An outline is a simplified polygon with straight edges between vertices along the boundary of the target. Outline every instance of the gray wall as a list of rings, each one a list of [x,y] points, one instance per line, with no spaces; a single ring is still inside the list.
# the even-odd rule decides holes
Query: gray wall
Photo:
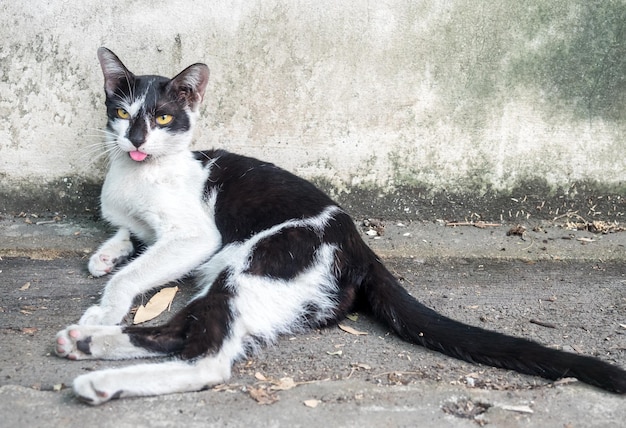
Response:
[[[102,44],[115,51],[133,72],[172,75],[194,62],[206,62],[212,71],[195,148],[220,147],[269,160],[317,182],[355,212],[401,217],[551,217],[577,208],[580,214],[620,218],[626,210],[626,41],[626,4],[621,1],[558,0],[512,1],[398,1],[384,2],[305,0],[280,2],[271,0],[225,1],[64,1],[33,0],[5,2],[0,19],[0,164],[0,210],[79,212],[96,209],[94,198],[105,167],[100,143],[104,116],[102,79],[94,51]]]

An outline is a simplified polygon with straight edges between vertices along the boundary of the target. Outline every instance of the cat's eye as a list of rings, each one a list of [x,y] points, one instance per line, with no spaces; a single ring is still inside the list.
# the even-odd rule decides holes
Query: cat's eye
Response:
[[[173,116],[168,114],[164,114],[156,117],[156,123],[159,125],[163,126],[168,124],[173,120]]]
[[[130,115],[127,111],[121,108],[118,108],[116,112],[118,117],[122,119],[129,119]]]

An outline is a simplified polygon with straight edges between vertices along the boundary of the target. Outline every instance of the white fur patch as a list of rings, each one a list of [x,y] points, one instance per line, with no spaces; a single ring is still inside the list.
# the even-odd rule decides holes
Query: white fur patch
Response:
[[[195,160],[189,151],[171,155],[162,163],[151,163],[138,165],[129,159],[118,159],[112,162],[102,190],[102,211],[105,218],[113,224],[130,231],[149,246],[145,252],[114,274],[106,287],[100,304],[89,309],[81,319],[81,324],[111,325],[119,323],[128,311],[135,296],[180,278],[192,271],[216,252],[221,245],[221,236],[218,231],[212,213],[215,198],[203,199],[204,185],[210,171]]]
[[[337,290],[336,278],[332,274],[336,247],[324,243],[316,252],[315,261],[309,268],[290,280],[272,279],[251,274],[237,273],[233,275],[232,282],[236,289],[236,296],[233,301],[232,308],[235,313],[235,318],[247,334],[270,341],[278,335],[299,330],[304,326],[299,324],[305,320],[304,315],[313,315],[312,322],[322,322],[332,316],[332,311],[336,304],[335,298]],[[311,307],[315,307],[315,313],[309,313]]]
[[[229,286],[233,288],[235,295],[231,308],[235,314],[235,327],[231,328],[233,335],[244,341],[246,336],[253,336],[269,341],[273,340],[277,335],[300,329],[303,318],[310,306],[315,308],[313,322],[321,322],[332,316],[332,310],[336,304],[335,298],[337,289],[334,267],[336,246],[323,243],[316,251],[312,265],[290,280],[270,278],[246,273],[255,246],[261,241],[277,233],[286,228],[299,227],[311,228],[320,233],[334,214],[342,211],[336,206],[328,206],[319,215],[305,219],[292,219],[272,227],[257,234],[243,243],[231,244],[225,247],[199,269],[205,287],[195,298],[199,298],[207,294],[217,276],[225,269],[230,269]]]

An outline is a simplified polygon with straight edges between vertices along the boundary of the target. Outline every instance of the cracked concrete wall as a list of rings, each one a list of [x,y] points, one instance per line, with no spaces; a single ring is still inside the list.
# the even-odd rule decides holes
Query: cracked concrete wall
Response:
[[[338,2],[319,0],[194,1],[174,0],[162,5],[143,0],[62,2],[32,1],[6,3],[0,19],[0,117],[0,210],[19,211],[38,210],[65,211],[95,209],[95,195],[104,170],[100,141],[104,117],[102,79],[94,51],[101,45],[109,47],[136,73],[174,75],[192,62],[207,62],[212,72],[196,140],[196,148],[219,147],[270,160],[323,186],[349,208],[377,213],[401,212],[409,216],[429,217],[422,206],[430,202],[432,216],[471,214],[505,216],[538,214],[538,204],[551,197],[550,215],[558,212],[559,199],[578,201],[560,209],[581,209],[618,218],[626,211],[626,75],[626,5],[623,1],[554,0],[476,2],[469,0],[448,1]],[[526,199],[535,198],[528,205],[508,206],[506,201]],[[589,198],[609,198],[600,211]],[[465,206],[457,212],[450,206]]]

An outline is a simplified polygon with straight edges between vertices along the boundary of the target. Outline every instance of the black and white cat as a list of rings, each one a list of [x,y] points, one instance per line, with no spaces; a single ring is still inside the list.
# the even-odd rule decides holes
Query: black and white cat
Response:
[[[99,305],[89,307],[78,323],[57,333],[55,347],[57,355],[71,359],[126,359],[169,355],[177,357],[170,361],[97,371],[77,377],[72,385],[77,396],[93,405],[118,397],[154,395],[197,390],[228,380],[233,362],[257,345],[273,341],[278,335],[336,323],[352,310],[368,310],[403,339],[457,358],[554,379],[568,376],[616,393],[626,393],[626,371],[596,359],[553,350],[527,340],[510,337],[453,321],[422,305],[403,288],[361,238],[350,217],[336,203],[310,183],[269,163],[219,150],[189,151],[193,130],[210,72],[205,64],[194,64],[172,79],[158,76],[135,76],[105,47],[97,51],[105,80],[109,166],[101,196],[103,217],[120,230],[89,259],[89,270],[94,277],[108,274],[135,252],[131,236],[147,246],[141,254],[115,272],[107,284]],[[155,327],[119,326],[136,296],[192,273],[201,291],[165,325]]]

